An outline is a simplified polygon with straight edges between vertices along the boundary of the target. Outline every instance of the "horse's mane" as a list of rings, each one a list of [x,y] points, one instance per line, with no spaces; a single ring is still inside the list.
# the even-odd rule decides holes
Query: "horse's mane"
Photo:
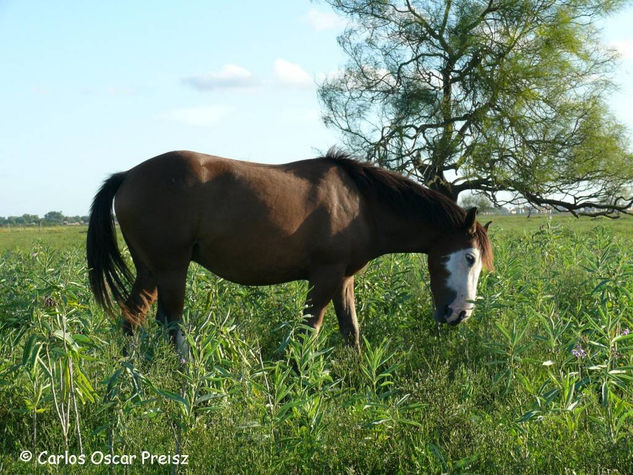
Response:
[[[378,200],[391,206],[394,211],[406,216],[415,216],[444,229],[462,228],[465,224],[466,212],[452,200],[438,192],[424,187],[410,179],[399,174],[376,166],[372,164],[354,159],[348,154],[335,149],[330,149],[322,159],[330,161],[343,169],[354,182],[362,194],[373,197]],[[475,232],[475,238],[481,250],[483,265],[492,270],[492,249],[485,229],[477,222]]]

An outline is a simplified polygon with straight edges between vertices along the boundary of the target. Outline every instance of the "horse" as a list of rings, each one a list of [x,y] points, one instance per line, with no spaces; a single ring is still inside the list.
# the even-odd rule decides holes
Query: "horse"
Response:
[[[360,350],[358,321],[354,301],[354,276],[372,260],[387,253],[427,253],[435,321],[455,325],[468,319],[473,310],[478,279],[482,268],[493,269],[493,254],[486,227],[476,221],[476,207],[466,211],[445,196],[396,173],[356,159],[340,151],[330,150],[325,156],[284,164],[260,164],[187,151],[173,151],[147,160],[125,172],[112,174],[103,184],[92,202],[87,237],[87,260],[90,286],[97,303],[114,316],[116,302],[122,311],[124,332],[129,334],[144,321],[150,306],[157,300],[156,320],[170,328],[169,334],[176,348],[183,351],[184,337],[179,325],[184,307],[186,275],[192,260],[220,277],[239,284],[260,286],[307,279],[309,286],[303,321],[318,333],[327,306],[332,300],[342,337]],[[134,279],[118,248],[112,203],[136,271]]]

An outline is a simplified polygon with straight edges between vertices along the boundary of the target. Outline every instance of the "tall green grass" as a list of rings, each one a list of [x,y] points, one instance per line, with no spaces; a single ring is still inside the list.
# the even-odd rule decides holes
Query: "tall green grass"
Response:
[[[612,221],[495,217],[491,228],[497,271],[481,275],[478,307],[470,321],[455,328],[437,327],[433,320],[425,258],[414,255],[388,255],[374,262],[357,280],[356,296],[363,341],[361,357],[340,340],[332,308],[318,337],[302,331],[300,317],[307,289],[303,282],[263,288],[237,286],[214,276],[194,264],[190,269],[184,323],[192,358],[181,364],[163,331],[152,319],[132,338],[122,337],[119,327],[94,305],[88,289],[81,229],[42,239],[25,234],[8,245],[0,233],[0,471],[28,474],[37,469],[56,470],[55,466],[19,461],[20,452],[89,455],[83,470],[121,472],[122,465],[91,465],[89,454],[155,454],[188,455],[187,466],[132,463],[127,471],[236,472],[457,472],[590,472],[629,473],[633,464],[633,245],[632,229]]]

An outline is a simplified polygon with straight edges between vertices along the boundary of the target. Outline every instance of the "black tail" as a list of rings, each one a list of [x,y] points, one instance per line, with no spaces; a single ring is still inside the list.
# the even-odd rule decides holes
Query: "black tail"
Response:
[[[106,180],[96,195],[92,204],[87,235],[87,260],[90,286],[97,302],[111,314],[113,310],[113,301],[122,302],[126,295],[132,276],[121,255],[118,248],[112,205],[115,194],[125,178],[126,172],[114,174]]]

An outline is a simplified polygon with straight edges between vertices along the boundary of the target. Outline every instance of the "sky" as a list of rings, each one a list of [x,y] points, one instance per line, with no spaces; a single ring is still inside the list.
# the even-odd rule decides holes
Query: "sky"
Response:
[[[66,215],[86,215],[98,186],[112,173],[126,170],[149,158],[168,151],[185,149],[257,162],[280,163],[318,156],[341,141],[337,133],[323,126],[317,94],[318,81],[345,65],[345,56],[335,41],[346,23],[322,2],[305,0],[264,1],[259,0],[117,1],[69,1],[0,0],[0,217],[61,211]],[[621,51],[621,61],[615,77],[621,88],[609,100],[615,115],[633,131],[633,5],[603,23],[604,43]]]

